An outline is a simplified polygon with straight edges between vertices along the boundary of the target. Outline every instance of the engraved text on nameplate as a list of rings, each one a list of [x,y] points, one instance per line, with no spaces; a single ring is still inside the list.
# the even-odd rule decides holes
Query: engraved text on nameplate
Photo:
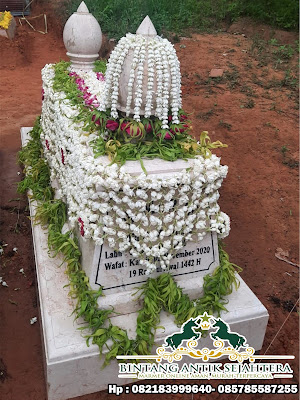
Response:
[[[95,283],[103,287],[104,293],[112,292],[116,292],[117,288],[130,290],[136,284],[145,282],[148,277],[145,273],[145,268],[139,264],[139,260],[129,254],[113,250],[105,244],[100,247],[100,254],[98,263]],[[212,271],[219,263],[217,237],[215,233],[208,233],[203,240],[197,243],[189,242],[185,247],[178,251],[174,258],[170,262],[169,272],[174,276],[177,281],[184,279],[192,279],[197,276],[203,276]],[[163,271],[158,268],[150,277],[156,277]]]

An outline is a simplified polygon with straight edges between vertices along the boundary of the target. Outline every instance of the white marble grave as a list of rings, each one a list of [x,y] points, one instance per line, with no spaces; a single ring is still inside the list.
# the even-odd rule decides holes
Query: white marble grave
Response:
[[[68,281],[60,255],[54,258],[48,257],[47,230],[43,230],[40,225],[32,224],[32,229],[40,306],[40,322],[42,330],[44,351],[45,369],[48,400],[65,400],[82,395],[107,389],[108,383],[125,384],[132,380],[118,378],[118,366],[116,360],[102,370],[101,368],[103,362],[99,357],[98,347],[94,345],[87,347],[86,342],[73,318],[74,301],[68,297]],[[262,304],[240,277],[240,287],[228,297],[227,312],[221,313],[221,318],[230,324],[231,330],[238,332],[246,337],[248,344],[257,350],[261,349],[268,320],[268,312]],[[164,326],[165,330],[158,330],[155,337],[155,348],[163,343],[166,336],[178,331],[178,327],[173,323],[173,317],[162,311],[160,325]],[[110,319],[112,323],[126,329],[130,338],[134,338],[136,325],[137,313],[115,316]],[[31,128],[21,128],[22,145],[28,140],[28,133]],[[200,346],[211,347],[211,339],[207,337],[199,342]],[[31,216],[35,213],[35,204],[29,200]],[[199,276],[199,285],[202,286],[202,278]],[[103,306],[102,301],[106,298],[101,298],[99,306]]]

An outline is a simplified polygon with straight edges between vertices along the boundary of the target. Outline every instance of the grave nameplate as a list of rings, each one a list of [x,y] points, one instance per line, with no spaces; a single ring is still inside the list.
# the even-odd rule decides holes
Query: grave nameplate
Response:
[[[139,264],[139,260],[127,254],[113,250],[105,244],[100,247],[99,257],[94,284],[101,286],[105,295],[133,289],[137,285],[141,284],[146,281],[148,277],[145,273],[145,268]],[[170,267],[169,271],[174,277],[176,281],[194,279],[212,272],[219,264],[219,259],[217,237],[216,233],[208,233],[201,242],[196,243],[190,242],[182,249],[178,251],[174,258],[170,262]],[[152,273],[151,277],[155,278],[163,271],[158,267],[156,272]]]

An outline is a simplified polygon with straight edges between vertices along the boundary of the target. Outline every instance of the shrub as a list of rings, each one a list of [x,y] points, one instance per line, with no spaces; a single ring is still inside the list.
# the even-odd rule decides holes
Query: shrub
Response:
[[[87,6],[90,12],[94,15],[101,25],[103,32],[114,38],[118,39],[123,36],[128,32],[135,32],[143,18],[147,15],[149,15],[155,26],[159,34],[165,34],[168,32],[173,32],[177,34],[182,34],[188,29],[199,31],[207,31],[217,29],[220,22],[224,20],[230,22],[241,16],[250,16],[258,20],[286,29],[298,29],[298,15],[299,7],[298,0],[185,0],[138,0],[97,0],[85,0]],[[66,4],[66,18],[74,12],[78,7],[82,0],[69,0]]]

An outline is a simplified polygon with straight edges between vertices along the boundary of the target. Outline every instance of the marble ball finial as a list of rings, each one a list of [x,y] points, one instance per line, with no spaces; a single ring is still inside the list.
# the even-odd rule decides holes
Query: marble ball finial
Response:
[[[67,51],[66,55],[70,58],[71,64],[71,69],[76,71],[81,70],[88,71],[94,69],[94,62],[99,56],[99,52],[102,42],[102,34],[100,26],[96,19],[89,11],[83,0],[77,10],[77,11],[70,16],[65,25],[63,33],[63,40]]]

